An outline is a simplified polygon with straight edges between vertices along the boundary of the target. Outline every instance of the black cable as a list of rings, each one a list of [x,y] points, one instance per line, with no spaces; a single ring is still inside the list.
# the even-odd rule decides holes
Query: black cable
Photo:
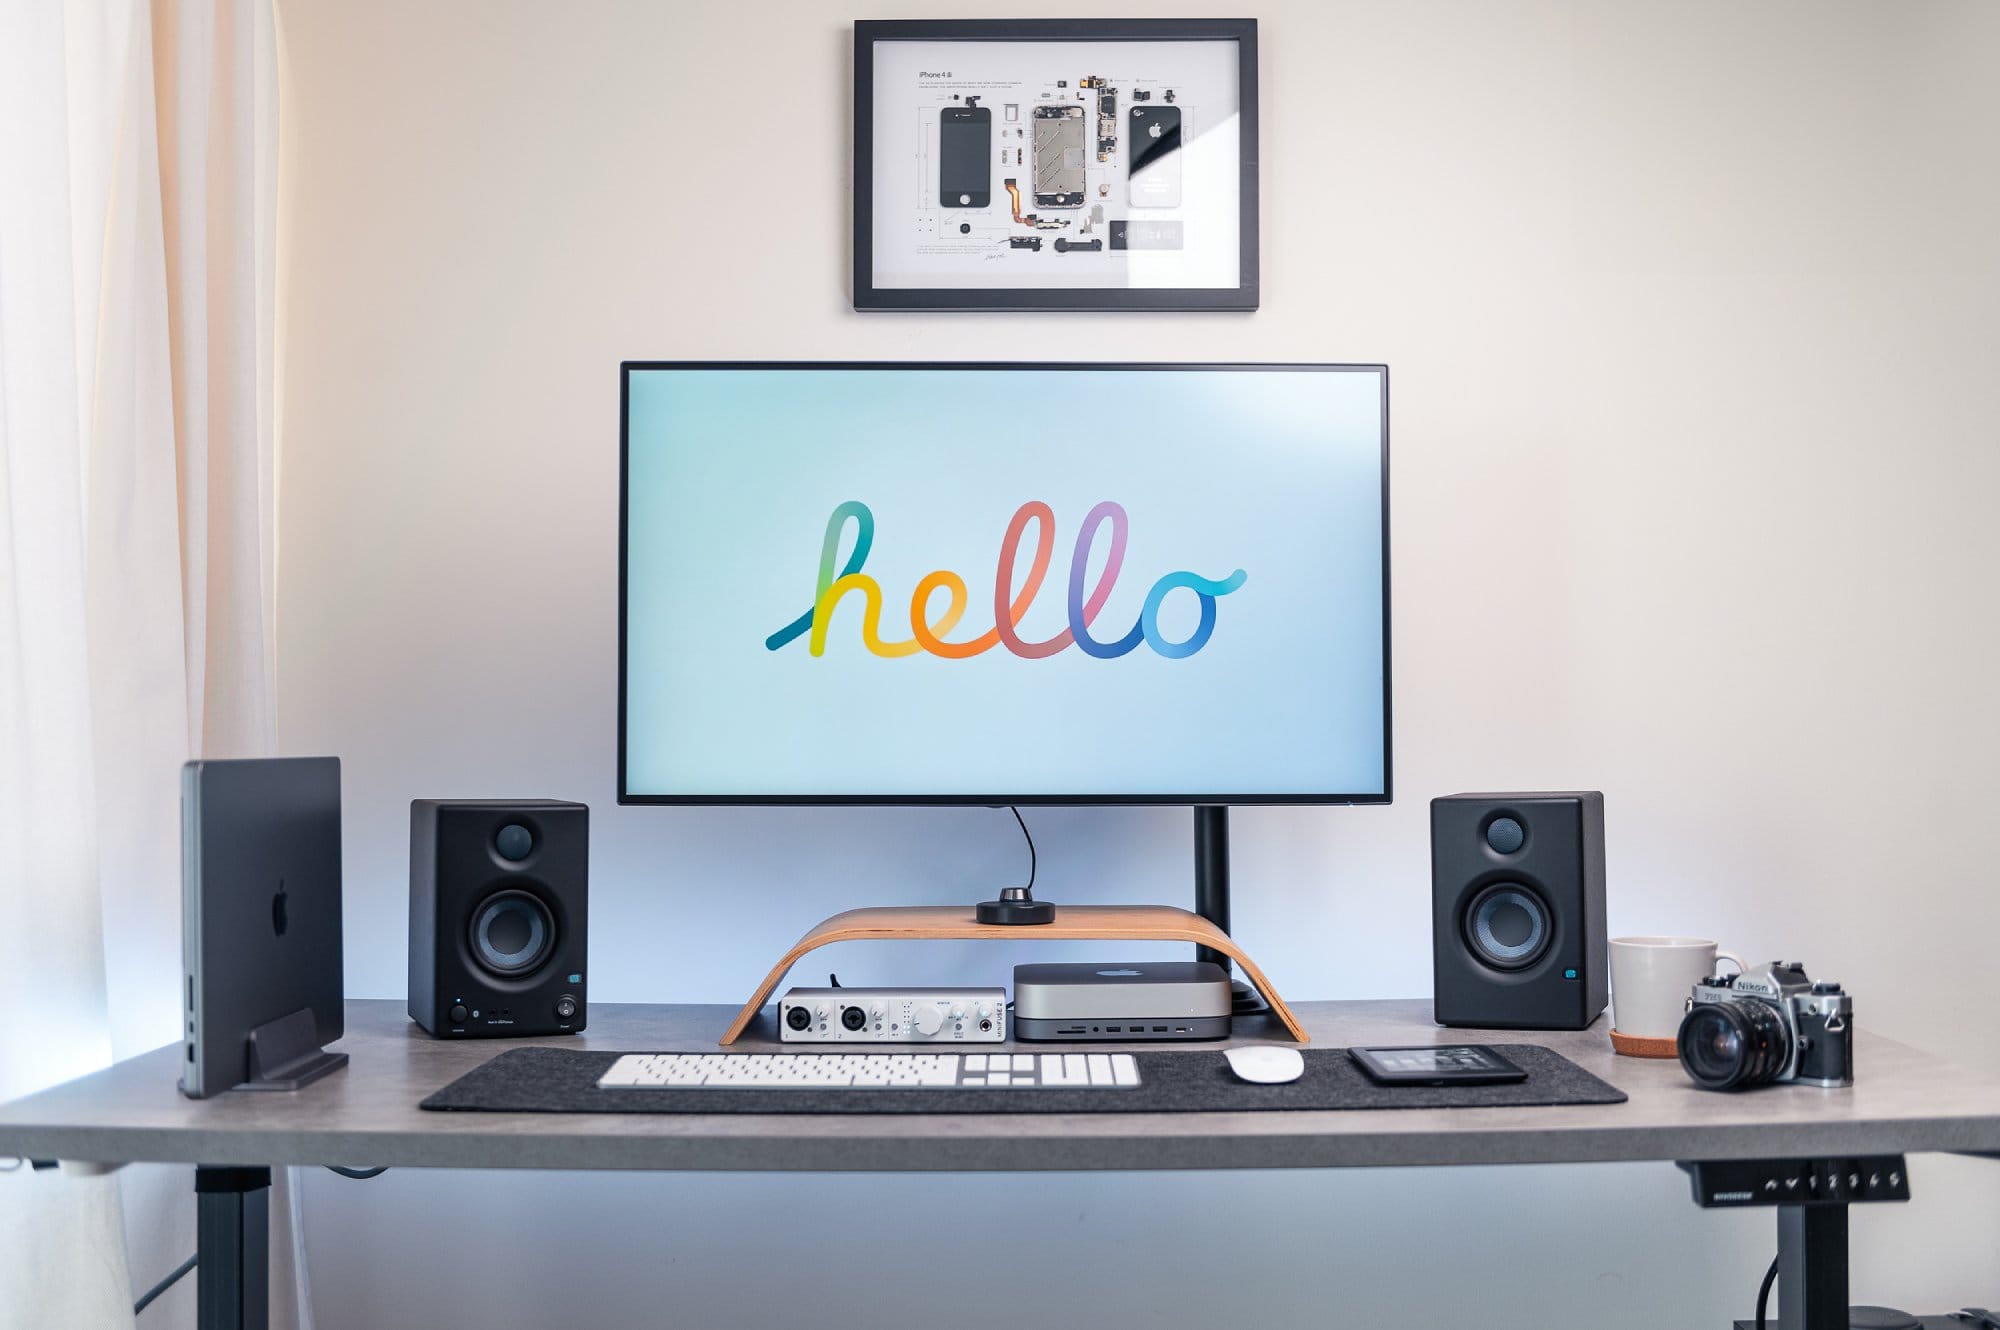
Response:
[[[326,1166],[328,1170],[346,1178],[357,1180],[368,1180],[379,1176],[389,1170],[386,1166],[358,1169],[335,1166]]]
[[[1025,888],[1031,892],[1035,881],[1037,864],[1035,844],[1022,816],[1017,806],[1009,805],[1010,810],[1016,818],[1027,841],[1030,854],[1030,874]]]
[[[134,1306],[134,1315],[141,1313],[154,1301],[176,1282],[196,1267],[198,1260],[198,1253],[193,1255],[137,1300]]]
[[[1755,1323],[1757,1330],[1766,1330],[1766,1320],[1767,1300],[1779,1270],[1779,1259],[1775,1256],[1763,1279],[1757,1297]]]

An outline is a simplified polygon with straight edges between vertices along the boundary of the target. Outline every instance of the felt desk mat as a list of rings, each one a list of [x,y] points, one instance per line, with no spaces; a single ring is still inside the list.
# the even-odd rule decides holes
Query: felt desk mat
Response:
[[[536,1047],[504,1051],[422,1101],[422,1109],[501,1112],[736,1114],[892,1114],[1150,1112],[1490,1107],[1622,1103],[1628,1096],[1557,1053],[1537,1045],[1493,1045],[1529,1075],[1518,1083],[1480,1086],[1380,1086],[1369,1080],[1341,1049],[1304,1050],[1305,1070],[1299,1080],[1275,1086],[1236,1081],[1219,1049],[1134,1052],[1142,1083],[1137,1087],[1098,1089],[1046,1088],[925,1088],[712,1090],[708,1089],[598,1089],[595,1084],[621,1053]],[[1068,1043],[1060,1051],[1084,1051]],[[915,1046],[909,1052],[937,1051]]]

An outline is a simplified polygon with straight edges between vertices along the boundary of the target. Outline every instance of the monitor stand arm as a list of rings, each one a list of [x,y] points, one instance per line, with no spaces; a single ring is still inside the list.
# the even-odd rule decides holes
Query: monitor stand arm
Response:
[[[1228,841],[1228,807],[1220,805],[1198,805],[1194,807],[1195,912],[1228,934],[1230,926],[1230,865]],[[1246,1015],[1264,1012],[1269,1008],[1254,988],[1232,976],[1233,1015]],[[1227,974],[1231,973],[1231,960],[1223,953],[1207,946],[1196,946],[1196,959],[1218,964]]]

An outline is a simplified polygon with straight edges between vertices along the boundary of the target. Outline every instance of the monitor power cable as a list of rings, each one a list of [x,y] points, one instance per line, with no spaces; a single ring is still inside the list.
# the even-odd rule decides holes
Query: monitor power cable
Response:
[[[1030,857],[1030,872],[1025,888],[1031,893],[1036,879],[1037,863],[1036,849],[1032,836],[1018,807],[1014,805],[1008,806],[1019,824],[1027,843]]]

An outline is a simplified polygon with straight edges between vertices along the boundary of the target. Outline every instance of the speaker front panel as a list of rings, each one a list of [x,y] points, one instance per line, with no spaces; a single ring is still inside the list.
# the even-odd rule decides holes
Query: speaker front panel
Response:
[[[1432,803],[1435,1018],[1442,1024],[1497,1028],[1584,1028],[1603,1010],[1605,989],[1602,893],[1602,802],[1595,793],[1451,796]]]
[[[578,803],[523,801],[417,801],[412,807],[411,1015],[429,1032],[446,1038],[566,1033],[585,1028],[588,809]]]

